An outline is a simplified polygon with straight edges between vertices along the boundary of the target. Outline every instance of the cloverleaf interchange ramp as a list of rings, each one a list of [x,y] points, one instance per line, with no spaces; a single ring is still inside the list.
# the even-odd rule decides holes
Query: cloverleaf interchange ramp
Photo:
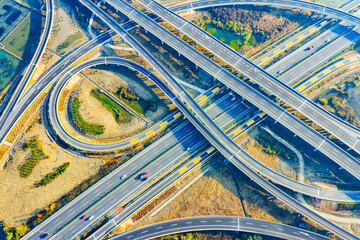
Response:
[[[343,238],[350,239],[358,239],[357,237],[308,209],[299,203],[294,199],[273,185],[256,173],[239,159],[238,154],[241,157],[249,156],[245,153],[241,151],[237,153],[233,153],[234,149],[237,149],[237,145],[213,122],[209,116],[204,113],[202,109],[174,78],[157,62],[153,56],[149,54],[146,50],[115,21],[93,3],[89,1],[82,0],[81,2],[90,9],[101,19],[110,26],[131,46],[152,66],[175,91],[180,96],[178,97],[165,85],[163,90],[172,100],[184,114],[211,144],[221,153],[253,180],[269,192],[288,205],[316,222],[322,226]],[[183,101],[191,108],[187,108]]]

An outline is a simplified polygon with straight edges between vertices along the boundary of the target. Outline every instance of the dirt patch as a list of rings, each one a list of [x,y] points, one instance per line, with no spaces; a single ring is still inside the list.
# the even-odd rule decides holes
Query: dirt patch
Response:
[[[16,227],[30,218],[72,189],[83,181],[96,173],[103,164],[103,160],[94,158],[89,159],[76,156],[70,154],[48,138],[45,128],[42,124],[39,124],[39,115],[17,143],[10,155],[10,160],[5,170],[0,172],[0,192],[5,193],[0,199],[0,218],[8,227]],[[29,154],[29,151],[22,151],[22,144],[27,141],[33,136],[37,136],[44,152],[50,157],[40,161],[28,178],[21,178],[18,169],[25,161]],[[35,187],[34,184],[40,180],[47,174],[65,162],[70,162],[70,165],[65,173],[58,177],[51,183],[43,187]]]

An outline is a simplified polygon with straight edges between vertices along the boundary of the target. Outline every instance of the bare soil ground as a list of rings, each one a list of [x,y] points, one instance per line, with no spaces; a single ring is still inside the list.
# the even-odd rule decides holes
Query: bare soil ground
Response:
[[[29,218],[33,216],[79,184],[84,180],[95,174],[103,164],[102,159],[90,158],[84,158],[76,156],[70,154],[48,138],[44,125],[38,123],[39,115],[19,140],[10,155],[10,160],[5,170],[0,172],[0,192],[4,193],[0,199],[0,218],[7,226],[12,227],[18,226]],[[24,163],[30,152],[21,150],[22,144],[33,136],[37,136],[45,153],[50,158],[40,161],[28,178],[20,178],[19,171],[19,167]],[[34,187],[34,184],[41,179],[48,173],[65,162],[71,162],[65,173],[58,177],[51,183],[43,187]]]

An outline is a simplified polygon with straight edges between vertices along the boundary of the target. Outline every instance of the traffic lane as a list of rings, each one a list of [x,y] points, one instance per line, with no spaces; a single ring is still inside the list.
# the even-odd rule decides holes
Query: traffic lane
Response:
[[[105,198],[92,207],[84,213],[88,216],[94,216],[93,221],[88,221],[74,220],[63,230],[52,237],[52,239],[64,238],[65,239],[74,239],[78,236],[85,230],[102,218],[109,211],[119,205],[137,191],[143,187],[149,182],[181,159],[189,153],[187,149],[190,148],[195,148],[206,142],[200,133],[195,133],[194,135],[175,146],[173,150],[165,153],[161,156],[153,163],[141,170],[141,172],[148,172],[148,179],[144,181],[139,180],[136,175],[130,178],[118,188],[113,191]]]
[[[334,40],[340,36],[346,33],[350,29],[348,27],[340,24],[337,25],[318,36],[311,41],[305,44],[293,52],[287,55],[283,58],[265,70],[275,76],[282,75],[278,78],[283,81],[285,73],[283,74],[279,74],[280,71],[285,72],[297,64],[303,59],[307,58],[315,53],[320,49],[326,45]]]
[[[328,59],[344,49],[348,47],[359,39],[360,33],[355,30],[353,30],[341,37],[311,56],[309,58],[295,66],[287,72],[278,78],[286,84],[290,85],[294,83],[309,72],[319,66]]]
[[[133,230],[129,230],[110,238],[112,240],[121,240],[136,239],[140,240],[145,239],[149,239],[161,236],[182,232],[205,230],[222,230],[237,231],[258,233],[288,239],[292,239],[296,240],[303,239],[323,240],[325,239],[329,240],[330,238],[305,230],[282,224],[257,219],[233,217],[217,216],[202,216],[200,217],[196,217],[182,218],[170,220],[153,224]]]

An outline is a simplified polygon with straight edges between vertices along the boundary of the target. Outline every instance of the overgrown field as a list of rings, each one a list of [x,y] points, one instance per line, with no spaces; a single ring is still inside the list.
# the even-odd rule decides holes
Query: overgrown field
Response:
[[[0,4],[0,41],[3,41],[6,36],[21,22],[30,11],[26,8],[12,0],[3,0]]]
[[[137,96],[133,90],[127,87],[120,87],[116,94],[125,104],[131,108],[136,112],[141,115],[145,115],[146,112],[150,110],[153,112],[157,111],[158,104],[156,101],[152,100],[146,100],[142,98]]]
[[[95,97],[107,110],[111,112],[115,119],[117,123],[129,123],[131,119],[131,115],[122,107],[120,106],[106,95],[103,93],[98,89],[93,89],[91,92],[91,96]]]
[[[309,22],[313,16],[312,16],[310,12],[302,11],[298,11],[287,9],[281,9],[265,6],[238,6],[234,7],[218,7],[199,11],[202,16],[194,22],[199,26],[225,43],[235,50],[243,53],[251,51],[253,53],[272,42],[296,29],[296,28]]]
[[[74,98],[71,105],[71,113],[73,122],[77,125],[76,126],[80,132],[85,133],[97,135],[100,135],[104,133],[104,126],[99,124],[94,124],[86,122],[82,116],[81,115],[79,109],[80,111],[80,102],[78,97],[74,97]]]
[[[70,164],[68,161],[60,166],[54,171],[50,173],[46,174],[46,175],[43,179],[39,181],[38,185],[43,186],[44,186],[50,183],[55,180],[55,178],[59,176],[64,173],[69,166]]]
[[[68,48],[77,41],[81,39],[84,36],[82,32],[80,31],[78,31],[78,32],[67,37],[64,42],[57,46],[56,50],[59,54],[63,54],[67,49]]]
[[[18,74],[25,65],[24,63],[19,60],[3,50],[0,50],[0,91],[4,90],[12,79]]]
[[[25,60],[30,60],[34,53],[40,38],[44,24],[45,18],[38,14],[33,11],[5,40],[3,43],[6,49]]]

